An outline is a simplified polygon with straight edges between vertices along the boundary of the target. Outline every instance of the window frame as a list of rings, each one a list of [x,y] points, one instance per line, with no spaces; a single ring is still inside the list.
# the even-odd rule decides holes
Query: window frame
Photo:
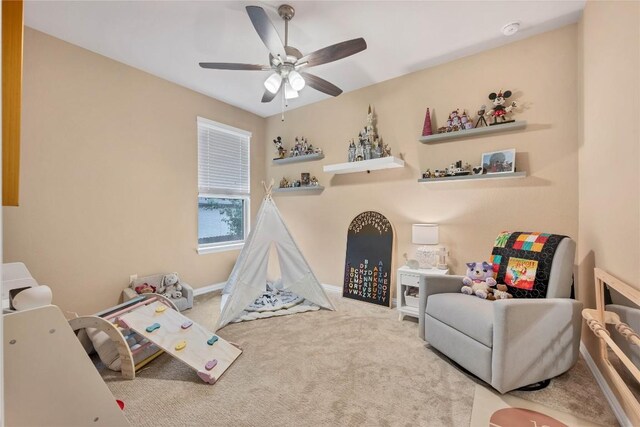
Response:
[[[197,133],[197,154],[199,157],[200,140],[199,136],[201,123],[205,126],[216,128],[216,130],[237,135],[246,139],[247,149],[247,165],[248,193],[242,195],[211,192],[205,192],[201,193],[198,185],[196,204],[199,198],[239,199],[244,201],[243,206],[243,221],[244,227],[242,240],[208,243],[201,244],[198,242],[199,238],[199,230],[197,233],[197,250],[198,254],[205,254],[242,249],[251,230],[250,218],[251,206],[251,132],[224,124],[198,116],[196,129]],[[200,220],[200,211],[198,206],[197,216],[197,226],[199,226]],[[197,173],[200,169],[200,160],[198,156],[197,163]]]

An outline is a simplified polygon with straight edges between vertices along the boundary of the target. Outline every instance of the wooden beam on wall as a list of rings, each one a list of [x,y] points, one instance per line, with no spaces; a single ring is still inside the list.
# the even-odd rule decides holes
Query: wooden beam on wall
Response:
[[[19,202],[20,145],[23,52],[23,0],[2,0],[2,194],[3,206],[18,206]]]

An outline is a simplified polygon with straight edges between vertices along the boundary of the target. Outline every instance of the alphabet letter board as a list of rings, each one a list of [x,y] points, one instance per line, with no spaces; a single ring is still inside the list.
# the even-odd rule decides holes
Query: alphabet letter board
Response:
[[[343,296],[380,305],[390,306],[391,298],[391,272],[393,249],[393,227],[386,217],[377,212],[367,211],[356,216],[350,225],[348,230],[343,292]]]

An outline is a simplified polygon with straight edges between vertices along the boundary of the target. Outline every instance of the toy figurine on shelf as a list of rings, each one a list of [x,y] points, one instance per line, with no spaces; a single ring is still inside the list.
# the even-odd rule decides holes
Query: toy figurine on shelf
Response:
[[[437,178],[456,176],[461,176],[468,175],[472,174],[472,168],[469,163],[463,164],[461,160],[456,162],[443,169],[436,169],[432,172],[429,168],[422,174],[422,179]]]
[[[308,141],[305,137],[298,137],[296,136],[294,140],[294,146],[290,150],[288,156],[293,157],[315,154],[321,154],[323,149],[318,148],[314,148]]]
[[[466,130],[474,128],[472,123],[469,119],[467,115],[465,110],[463,110],[463,113],[460,119],[461,123],[461,130]]]
[[[357,143],[353,138],[350,142],[348,149],[348,162],[367,160],[390,156],[390,150],[386,149],[386,144],[383,144],[382,139],[378,137],[375,127],[375,118],[371,106],[369,106],[367,117],[367,124],[358,134]]]
[[[452,111],[447,122],[447,124],[448,132],[461,130],[461,119],[459,115],[459,110],[457,109],[453,111]]]
[[[279,187],[281,188],[285,188],[289,187],[289,182],[286,177],[283,177],[280,182]]]
[[[512,95],[511,91],[508,90],[503,93],[501,91],[497,93],[492,93],[487,97],[493,102],[494,108],[485,114],[488,116],[493,117],[494,121],[490,126],[514,122],[516,120],[507,120],[506,115],[512,111],[517,105],[514,100],[510,105],[505,107],[506,99]],[[499,118],[501,121],[497,122]]]
[[[274,143],[277,150],[277,155],[279,156],[275,159],[283,159],[285,156],[286,150],[283,146],[282,140],[280,136],[277,137],[277,138],[273,140]]]
[[[475,125],[475,129],[476,128],[480,127],[483,123],[484,126],[488,126],[488,125],[484,117],[484,116],[486,112],[486,105],[483,104],[477,112],[478,119]]]
[[[450,113],[448,120],[447,118],[446,126],[441,127],[437,129],[437,133],[445,133],[471,129],[473,128],[473,124],[469,120],[465,110],[461,116],[458,108]]]
[[[310,182],[310,184],[308,185],[315,186],[319,186],[319,183],[316,177],[314,176],[312,176]]]
[[[385,143],[383,147],[383,156],[381,157],[387,157],[391,156],[391,148]]]

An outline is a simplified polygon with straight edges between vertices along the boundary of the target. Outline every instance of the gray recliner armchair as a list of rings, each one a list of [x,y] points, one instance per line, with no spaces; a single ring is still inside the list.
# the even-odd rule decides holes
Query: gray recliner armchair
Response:
[[[569,370],[577,362],[580,341],[582,303],[570,298],[576,245],[569,237],[560,237],[551,265],[550,272],[546,278],[546,298],[514,298],[491,301],[460,293],[463,276],[430,276],[421,278],[419,292],[419,334],[433,347],[501,393],[553,378]]]

